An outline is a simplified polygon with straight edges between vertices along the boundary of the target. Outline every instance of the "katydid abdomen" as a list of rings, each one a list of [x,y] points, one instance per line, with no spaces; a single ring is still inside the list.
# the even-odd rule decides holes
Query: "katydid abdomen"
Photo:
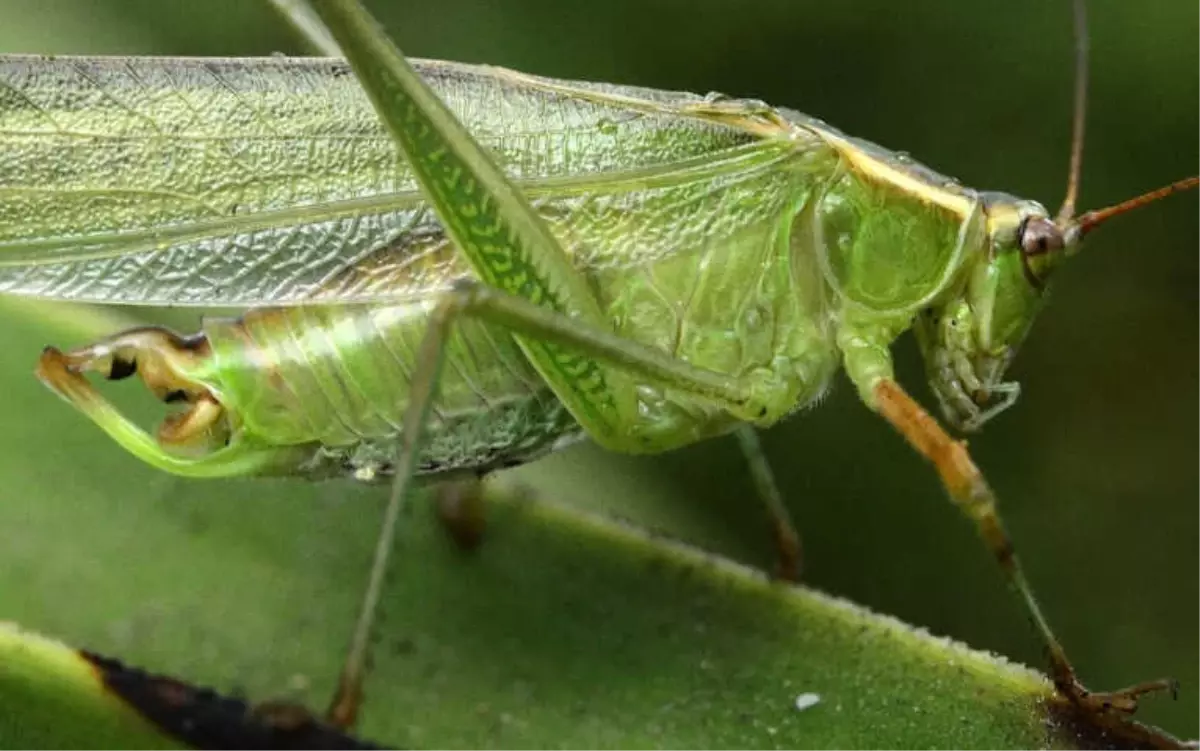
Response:
[[[213,357],[196,377],[216,394],[235,428],[270,446],[306,446],[311,453],[293,470],[314,478],[346,473],[367,481],[385,475],[395,457],[396,442],[420,340],[426,324],[428,307],[418,303],[404,306],[294,307],[253,311],[239,319],[207,319],[202,329]],[[537,377],[507,332],[470,322],[457,330],[446,360],[417,473],[443,475],[465,470],[480,472],[528,461],[560,442],[567,442],[579,433],[574,420]]]

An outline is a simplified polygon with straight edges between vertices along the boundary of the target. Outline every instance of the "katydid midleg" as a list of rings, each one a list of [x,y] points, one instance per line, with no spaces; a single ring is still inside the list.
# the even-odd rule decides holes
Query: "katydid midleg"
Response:
[[[1016,396],[1002,374],[1042,302],[1048,275],[1108,213],[1075,216],[1071,200],[1055,221],[1039,204],[973,190],[798,113],[740,100],[549,80],[488,68],[424,62],[416,69],[450,107],[447,115],[351,2],[315,4],[348,55],[367,97],[341,63],[324,60],[212,61],[12,59],[3,62],[6,214],[0,239],[0,288],[9,293],[108,303],[223,305],[257,307],[237,321],[213,320],[192,338],[145,328],[64,354],[47,349],[40,375],[123,445],[158,467],[187,475],[267,474],[397,476],[369,593],[376,592],[409,474],[484,470],[532,458],[581,433],[619,452],[655,452],[777,420],[820,397],[838,366],[845,366],[861,397],[935,463],[954,500],[968,513],[1025,602],[1051,654],[1053,678],[1065,695],[1096,712],[1131,709],[1139,691],[1099,696],[1084,691],[1031,595],[983,481],[966,454],[893,380],[888,346],[904,329],[915,327],[944,415],[959,426],[976,427]],[[185,405],[152,438],[120,415],[82,377],[90,369],[112,378],[138,373],[160,399]],[[368,594],[334,716],[352,719],[375,595]],[[551,112],[555,128],[531,119]]]

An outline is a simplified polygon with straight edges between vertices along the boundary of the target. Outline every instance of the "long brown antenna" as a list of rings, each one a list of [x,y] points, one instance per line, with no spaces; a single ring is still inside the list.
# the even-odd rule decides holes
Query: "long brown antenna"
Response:
[[[1068,246],[1075,247],[1079,239],[1097,226],[1114,217],[1179,192],[1200,187],[1200,177],[1189,177],[1106,208],[1086,212],[1074,218],[1080,182],[1085,129],[1088,80],[1088,66],[1089,44],[1085,0],[1074,0],[1075,74],[1074,105],[1071,152],[1066,193],[1055,223],[1066,231]]]
[[[1130,211],[1178,192],[1196,188],[1200,185],[1200,177],[1189,177],[1155,190],[1106,208],[1085,212],[1072,222],[1081,237],[1100,224],[1113,217]]]
[[[1086,115],[1086,105],[1088,82],[1088,62],[1089,44],[1085,0],[1074,0],[1075,74],[1074,105],[1071,152],[1066,193],[1055,223],[1063,226],[1070,221],[1074,214],[1078,195],[1082,163]]]

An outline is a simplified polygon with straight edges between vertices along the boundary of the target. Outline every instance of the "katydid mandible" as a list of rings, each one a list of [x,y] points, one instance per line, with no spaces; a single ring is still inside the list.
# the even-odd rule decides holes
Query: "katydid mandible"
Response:
[[[1197,184],[1193,178],[1110,209],[1074,216],[1083,119],[1078,105],[1069,194],[1056,218],[1035,202],[967,188],[913,162],[793,111],[745,100],[546,79],[494,68],[405,60],[355,1],[323,0],[312,5],[349,60],[3,59],[0,134],[9,158],[0,174],[7,200],[0,228],[0,292],[104,303],[248,307],[239,319],[210,319],[191,337],[148,326],[66,353],[47,348],[38,375],[132,453],[161,469],[192,477],[262,474],[395,478],[370,581],[331,718],[352,724],[361,688],[366,645],[401,503],[413,478],[482,472],[530,460],[584,435],[614,451],[653,453],[737,431],[789,556],[796,542],[752,433],[821,398],[838,366],[845,368],[863,400],[935,465],[952,499],[970,518],[1021,598],[1049,652],[1052,678],[1062,693],[1094,713],[1133,711],[1138,694],[1164,685],[1158,681],[1109,695],[1084,690],[1030,592],[985,480],[968,455],[894,380],[889,345],[913,327],[944,417],[954,426],[974,430],[1017,399],[1003,373],[1041,306],[1050,276],[1092,227],[1136,205]],[[104,400],[84,376],[89,370],[114,380],[137,374],[160,400],[181,405],[151,437]]]

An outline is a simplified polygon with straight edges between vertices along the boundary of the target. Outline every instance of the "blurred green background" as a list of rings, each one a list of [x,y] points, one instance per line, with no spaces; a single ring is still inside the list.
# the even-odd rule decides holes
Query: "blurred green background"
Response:
[[[1167,675],[1182,680],[1180,700],[1149,699],[1141,716],[1188,737],[1199,734],[1198,567],[1197,199],[1192,193],[1123,218],[1090,238],[1085,252],[1056,279],[1053,301],[1012,368],[1026,388],[1019,404],[970,441],[974,454],[993,484],[1029,575],[1086,683],[1103,689]],[[993,4],[924,0],[902,5],[883,0],[623,0],[571,4],[553,0],[393,2],[368,2],[409,55],[499,64],[539,74],[748,96],[795,108],[916,158],[975,187],[1005,190],[1056,207],[1063,191],[1070,133],[1071,3],[1024,0]],[[969,643],[1040,667],[1037,641],[969,527],[944,499],[933,475],[840,381],[822,406],[768,432],[763,439],[805,540],[806,583]],[[1088,208],[1111,203],[1197,170],[1198,8],[1191,0],[1141,4],[1106,0],[1091,3],[1092,87],[1081,205]],[[768,566],[773,550],[736,447],[729,439],[646,460],[607,456],[585,445],[517,472],[552,498],[605,510],[748,562]],[[0,52],[211,55],[300,54],[297,40],[265,9],[251,0],[48,0],[38,4],[0,0]],[[87,485],[87,456],[120,452],[39,388],[30,375],[4,411],[47,415],[42,436],[3,435],[0,450],[21,458],[25,491]],[[137,580],[153,542],[132,534],[121,543],[129,569],[63,569],[53,576],[10,566],[0,574],[40,582],[44,596],[6,598],[0,582],[0,615],[102,648],[117,649],[129,635],[72,623],[72,598]],[[212,486],[164,478],[128,458],[121,482],[159,487],[184,509],[201,509]],[[6,347],[0,365],[6,383],[31,371],[38,349]],[[912,342],[899,346],[901,380],[930,404]],[[86,524],[58,529],[77,553],[89,544]],[[220,490],[253,504],[259,485],[224,482]],[[20,514],[4,520],[7,546],[25,534]],[[24,455],[48,435],[60,451]],[[204,524],[240,524],[235,505],[225,519],[204,516]],[[233,631],[248,614],[235,612],[220,618]]]

